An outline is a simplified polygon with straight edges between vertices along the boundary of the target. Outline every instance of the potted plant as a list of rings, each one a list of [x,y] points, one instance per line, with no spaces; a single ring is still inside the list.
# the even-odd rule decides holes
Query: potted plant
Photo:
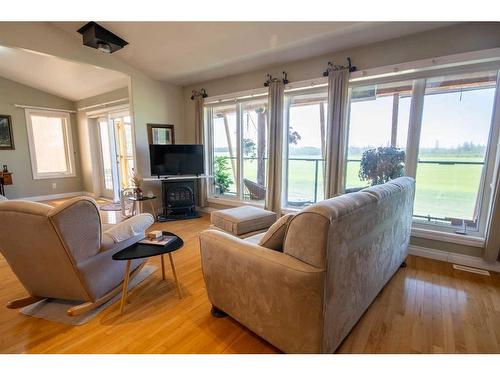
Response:
[[[134,190],[134,194],[136,198],[142,198],[143,196],[143,190],[141,189],[142,183],[142,179],[141,177],[137,175],[135,171],[134,170],[131,178],[131,182],[133,186]]]
[[[233,183],[230,172],[230,168],[228,165],[228,156],[216,156],[214,162],[214,182],[216,189],[217,194],[223,194],[229,190],[229,186]]]
[[[385,183],[393,179],[403,176],[405,167],[404,165],[405,155],[405,151],[393,146],[389,147],[382,147],[366,150],[362,155],[360,166],[359,176],[360,180],[369,181],[372,186]]]

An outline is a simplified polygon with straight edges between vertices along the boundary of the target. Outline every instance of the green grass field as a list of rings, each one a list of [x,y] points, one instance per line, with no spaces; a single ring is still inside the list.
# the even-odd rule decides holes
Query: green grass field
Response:
[[[417,186],[414,211],[416,215],[437,217],[442,218],[449,217],[472,220],[474,215],[476,200],[479,188],[479,183],[482,171],[482,165],[461,165],[425,164],[419,163],[417,171]],[[315,161],[289,160],[289,167],[288,196],[289,200],[304,199],[314,201],[315,175]],[[359,162],[349,162],[347,167],[346,184],[347,188],[367,186],[366,182],[360,180],[358,176],[359,168]],[[256,160],[244,160],[243,176],[256,182]],[[320,160],[318,164],[317,199],[318,201],[323,199],[323,164]],[[481,162],[482,158],[465,157],[455,158],[443,157],[442,160],[468,161]],[[441,160],[438,157],[424,158],[420,160]],[[235,193],[236,190],[234,183],[230,190]]]

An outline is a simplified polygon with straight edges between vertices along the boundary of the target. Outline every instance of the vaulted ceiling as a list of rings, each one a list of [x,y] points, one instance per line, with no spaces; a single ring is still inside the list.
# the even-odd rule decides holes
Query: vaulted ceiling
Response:
[[[258,69],[267,66],[329,53],[448,25],[443,22],[98,22],[103,26],[129,42],[130,44],[113,55],[155,79],[181,85],[185,85]],[[68,32],[81,41],[81,35],[76,32],[86,22],[54,22],[54,25]]]
[[[82,64],[35,52],[21,49],[0,46],[0,76],[25,85],[30,86],[48,93],[74,101],[90,97],[128,86],[128,76],[118,72],[86,64]]]

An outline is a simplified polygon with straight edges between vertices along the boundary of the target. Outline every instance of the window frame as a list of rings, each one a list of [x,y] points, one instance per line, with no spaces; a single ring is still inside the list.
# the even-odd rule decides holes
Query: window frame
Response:
[[[488,71],[496,71],[496,87],[484,167],[478,196],[480,205],[479,224],[476,230],[468,229],[466,235],[456,233],[457,228],[450,225],[438,223],[427,223],[413,218],[412,227],[412,235],[419,237],[441,240],[447,242],[453,242],[471,246],[479,247],[483,245],[491,208],[493,189],[491,185],[496,170],[499,166],[500,149],[498,145],[500,138],[500,63],[485,66],[481,64],[461,66],[450,69],[440,69],[412,74],[403,74],[390,77],[385,76],[377,79],[359,80],[349,83],[349,89],[356,87],[394,82],[402,80],[413,80],[412,99],[410,106],[410,111],[405,163],[406,167],[406,175],[411,177],[416,178],[419,154],[419,147],[423,115],[426,84],[428,78]],[[344,178],[344,190],[347,165],[343,162],[341,171]],[[348,123],[346,127],[347,137],[349,130]],[[349,101],[349,113],[350,111],[350,99]],[[347,147],[345,151],[347,159]]]
[[[290,145],[287,141],[290,124],[290,109],[292,106],[293,97],[310,94],[326,94],[326,101],[327,103],[328,87],[322,84],[313,86],[309,85],[304,87],[296,87],[292,89],[285,89],[284,96],[283,119],[283,132],[282,167],[282,189],[281,200],[282,198],[281,207],[283,213],[285,209],[289,212],[296,212],[306,207],[295,208],[287,204],[289,199],[289,179],[290,175],[289,170],[289,151]],[[327,114],[325,110],[325,138],[328,126],[327,123]],[[323,179],[323,186],[317,187],[324,190],[325,181]],[[324,163],[326,163],[326,159],[319,159]],[[316,189],[316,185],[314,186],[313,191]]]
[[[71,117],[69,112],[56,111],[26,108],[25,113],[27,128],[29,151],[30,155],[33,179],[37,180],[76,177],[75,158],[75,152],[73,142],[71,121]],[[64,146],[66,162],[68,168],[66,172],[51,172],[47,173],[39,172],[34,138],[32,116],[35,115],[62,119],[63,127]]]
[[[213,154],[214,150],[213,143],[213,114],[214,108],[221,106],[234,105],[236,117],[236,142],[234,146],[236,154],[236,166],[235,177],[236,194],[234,197],[228,196],[216,196],[213,182],[207,185],[207,200],[210,202],[230,205],[239,204],[237,205],[247,204],[259,207],[264,207],[265,203],[258,203],[243,199],[244,190],[243,185],[243,157],[242,153],[243,145],[243,115],[244,109],[243,107],[245,103],[267,98],[267,92],[260,89],[248,93],[248,95],[222,100],[212,101],[204,104],[205,144],[207,170],[209,175],[213,177]]]

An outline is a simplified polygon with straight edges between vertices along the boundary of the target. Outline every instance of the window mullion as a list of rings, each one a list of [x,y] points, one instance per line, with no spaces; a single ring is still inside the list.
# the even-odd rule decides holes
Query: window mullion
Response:
[[[485,162],[482,189],[478,197],[481,201],[479,224],[479,232],[484,235],[486,228],[489,224],[488,220],[490,216],[492,195],[494,194],[492,181],[495,181],[496,174],[499,173],[498,168],[500,161],[499,145],[500,131],[500,71],[498,71],[495,92],[495,97],[488,143],[487,151],[485,157]]]
[[[243,141],[242,136],[243,132],[242,125],[243,123],[242,104],[237,102],[236,107],[236,152],[237,158],[236,175],[236,179],[237,183],[236,186],[237,192],[237,196],[238,200],[243,200],[243,180],[242,176],[243,166],[243,157],[242,153],[243,147]]]
[[[288,142],[290,110],[291,100],[291,95],[285,95],[284,103],[283,124],[283,146],[281,162],[282,164],[282,207],[286,207],[288,202],[288,189],[289,167],[289,142]],[[270,154],[269,157],[273,157]]]
[[[405,163],[406,171],[406,175],[415,178],[417,170],[419,148],[422,119],[424,104],[424,99],[426,83],[426,79],[418,79],[413,82],[412,97],[410,108],[410,114],[409,121]]]

